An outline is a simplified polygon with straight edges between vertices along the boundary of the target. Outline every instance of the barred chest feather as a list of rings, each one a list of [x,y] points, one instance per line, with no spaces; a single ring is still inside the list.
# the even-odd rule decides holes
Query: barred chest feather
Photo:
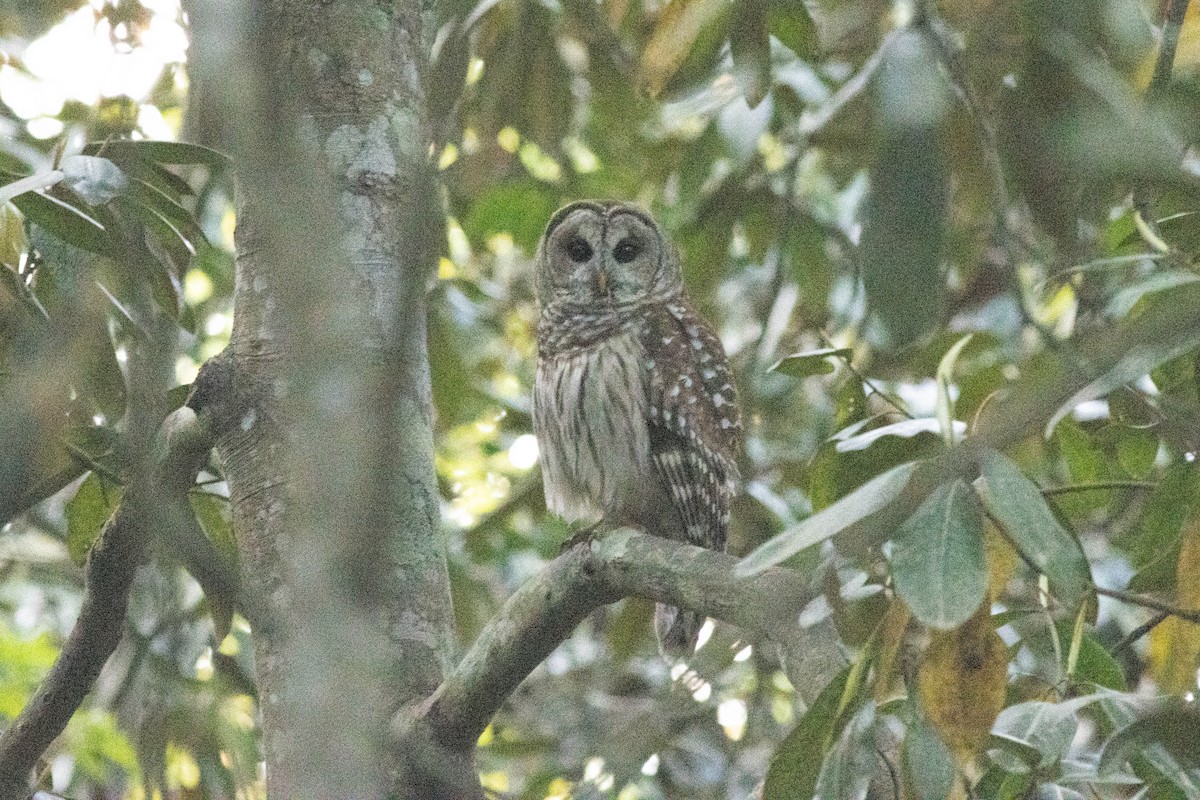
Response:
[[[540,442],[547,501],[550,510],[569,521],[627,520],[642,516],[651,504],[663,500],[661,485],[654,477],[648,428],[646,354],[634,331],[628,330],[599,340],[586,347],[572,348],[539,358],[534,391],[534,426]]]

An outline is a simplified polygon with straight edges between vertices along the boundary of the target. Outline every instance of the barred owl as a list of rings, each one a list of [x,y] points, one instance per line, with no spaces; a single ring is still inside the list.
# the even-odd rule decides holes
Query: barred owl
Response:
[[[683,290],[680,262],[675,248],[647,212],[621,202],[580,201],[560,209],[550,220],[538,249],[536,283],[541,312],[538,327],[538,361],[534,392],[534,428],[542,455],[545,496],[549,509],[569,521],[633,526],[658,535],[723,552],[738,472],[735,460],[741,429],[740,415],[724,350],[711,327],[695,313]],[[662,654],[677,657],[691,652],[704,617],[696,613],[658,604],[654,625]]]

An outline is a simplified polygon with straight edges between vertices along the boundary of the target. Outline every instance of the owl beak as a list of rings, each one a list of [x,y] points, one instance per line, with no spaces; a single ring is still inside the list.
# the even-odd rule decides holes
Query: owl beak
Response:
[[[595,273],[595,282],[597,293],[602,296],[608,296],[610,291],[609,282],[609,277],[607,271],[602,268],[598,268]]]

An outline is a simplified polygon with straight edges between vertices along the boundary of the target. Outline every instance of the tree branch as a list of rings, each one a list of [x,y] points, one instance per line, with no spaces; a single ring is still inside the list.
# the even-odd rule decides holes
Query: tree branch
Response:
[[[1179,618],[1200,626],[1200,610],[1183,608],[1174,604],[1151,597],[1121,590],[1096,587],[1096,593],[1105,596],[1127,603],[1155,610],[1161,613]]]
[[[801,633],[796,622],[801,610],[817,593],[806,578],[792,570],[774,568],[752,578],[736,579],[731,576],[736,557],[621,528],[572,548],[550,563],[542,573],[518,589],[489,623],[463,659],[421,709],[421,716],[434,745],[454,753],[468,753],[502,703],[548,654],[594,609],[629,595],[692,609],[777,641],[783,631]]]
[[[151,529],[164,522],[172,522],[176,513],[189,513],[187,494],[214,441],[208,426],[187,406],[169,415],[159,432],[160,453],[148,482],[131,484],[115,514],[108,520],[89,554],[85,569],[85,586],[81,612],[57,660],[33,697],[0,739],[0,800],[21,800],[29,795],[29,775],[44,751],[63,730],[92,687],[107,660],[121,640],[129,593],[137,567],[145,560]]]

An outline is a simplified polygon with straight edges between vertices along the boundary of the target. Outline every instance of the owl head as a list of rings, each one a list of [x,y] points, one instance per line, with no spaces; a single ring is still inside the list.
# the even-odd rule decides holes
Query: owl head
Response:
[[[543,306],[557,301],[583,306],[621,306],[652,300],[663,300],[679,293],[682,281],[678,256],[673,246],[649,214],[636,206],[612,201],[582,200],[565,206],[552,215],[539,245],[536,261],[538,299]]]

